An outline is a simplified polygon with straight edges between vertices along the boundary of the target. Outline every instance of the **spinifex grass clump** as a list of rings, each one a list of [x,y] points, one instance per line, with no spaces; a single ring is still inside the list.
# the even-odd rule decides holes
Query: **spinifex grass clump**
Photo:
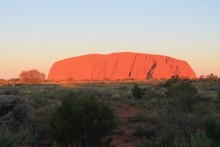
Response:
[[[112,110],[109,106],[101,102],[97,99],[95,94],[90,92],[85,93],[81,92],[74,92],[70,94],[72,95],[66,97],[62,99],[61,104],[52,115],[50,120],[52,137],[61,145],[70,145],[83,147],[88,146],[94,147],[95,146],[101,146],[101,142],[104,136],[106,136],[111,130],[115,128],[116,123],[116,119]]]

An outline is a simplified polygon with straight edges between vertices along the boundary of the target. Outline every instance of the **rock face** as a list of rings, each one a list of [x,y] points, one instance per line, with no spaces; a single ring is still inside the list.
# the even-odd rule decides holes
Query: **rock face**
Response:
[[[184,77],[192,79],[192,78],[196,78],[196,74],[187,62],[169,57],[160,55],[156,55],[136,53],[125,52],[123,53],[116,53],[104,55],[98,54],[93,54],[85,55],[77,57],[70,58],[59,61],[53,64],[48,76],[48,80],[56,80],[54,81],[71,79],[76,80],[113,80],[134,79],[138,80],[155,79],[168,79],[174,75],[179,75],[180,77]]]

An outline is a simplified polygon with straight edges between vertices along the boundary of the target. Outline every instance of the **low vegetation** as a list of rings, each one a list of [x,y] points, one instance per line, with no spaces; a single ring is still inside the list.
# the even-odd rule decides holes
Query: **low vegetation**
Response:
[[[220,89],[217,94],[219,99],[220,99]]]
[[[13,93],[10,94],[7,92],[4,93],[8,95],[0,95],[0,132],[1,130],[0,137],[0,146],[22,146],[27,144],[33,141],[31,135],[31,130],[32,129],[28,128],[27,120],[30,110],[29,103],[28,105],[28,100],[17,95],[12,95]]]
[[[39,84],[23,85],[19,84],[11,85],[0,85],[0,146],[8,147],[15,146],[99,146],[111,146],[164,147],[220,147],[220,94],[219,90],[220,84],[218,80],[197,80],[191,81],[174,76],[169,81],[156,81],[136,82],[132,81],[128,82],[94,82],[74,83],[66,85],[46,84],[41,85]]]
[[[136,83],[132,89],[132,93],[133,97],[138,99],[142,98],[144,94],[144,90],[141,88],[140,88]]]
[[[91,147],[101,146],[102,141],[103,137],[107,135],[110,131],[114,129],[116,125],[116,119],[112,110],[109,106],[103,103],[98,100],[96,95],[92,93],[84,92],[76,92],[69,94],[71,95],[66,97],[61,101],[61,105],[58,106],[55,111],[52,115],[50,120],[51,128],[51,132],[52,136],[61,146],[68,145],[84,147],[84,146]]]

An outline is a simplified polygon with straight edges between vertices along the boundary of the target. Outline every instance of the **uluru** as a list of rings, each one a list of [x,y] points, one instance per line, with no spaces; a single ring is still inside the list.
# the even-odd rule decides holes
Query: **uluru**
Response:
[[[58,61],[53,64],[51,68],[48,76],[48,80],[53,80],[55,81],[71,79],[76,80],[123,80],[132,79],[137,80],[160,79],[168,79],[174,75],[179,75],[177,76],[192,79],[197,77],[195,73],[189,64],[185,61],[166,56],[161,55],[147,54],[142,53],[120,52],[122,53],[102,54],[91,54],[75,57],[70,58]]]

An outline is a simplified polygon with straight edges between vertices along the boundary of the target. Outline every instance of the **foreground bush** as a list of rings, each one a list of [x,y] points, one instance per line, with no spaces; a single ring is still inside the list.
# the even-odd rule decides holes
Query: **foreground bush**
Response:
[[[110,107],[96,99],[96,95],[90,92],[91,93],[73,92],[70,97],[66,97],[61,101],[61,105],[57,107],[56,111],[52,115],[50,120],[52,137],[59,143],[66,146],[70,145],[77,146],[90,146],[92,147],[101,145],[102,138],[108,133],[113,129],[114,129],[116,124],[116,120],[113,111]]]
[[[173,78],[167,81],[167,86],[166,97],[165,106],[163,110],[159,111],[158,119],[159,125],[160,130],[158,131],[160,135],[158,136],[161,140],[161,143],[166,146],[174,146],[178,144],[180,147],[185,145],[183,144],[188,143],[191,137],[192,133],[193,135],[197,130],[197,123],[195,120],[195,116],[192,116],[192,114],[194,106],[198,101],[198,93],[197,88],[192,85],[189,81],[178,80],[177,77],[173,77]]]

